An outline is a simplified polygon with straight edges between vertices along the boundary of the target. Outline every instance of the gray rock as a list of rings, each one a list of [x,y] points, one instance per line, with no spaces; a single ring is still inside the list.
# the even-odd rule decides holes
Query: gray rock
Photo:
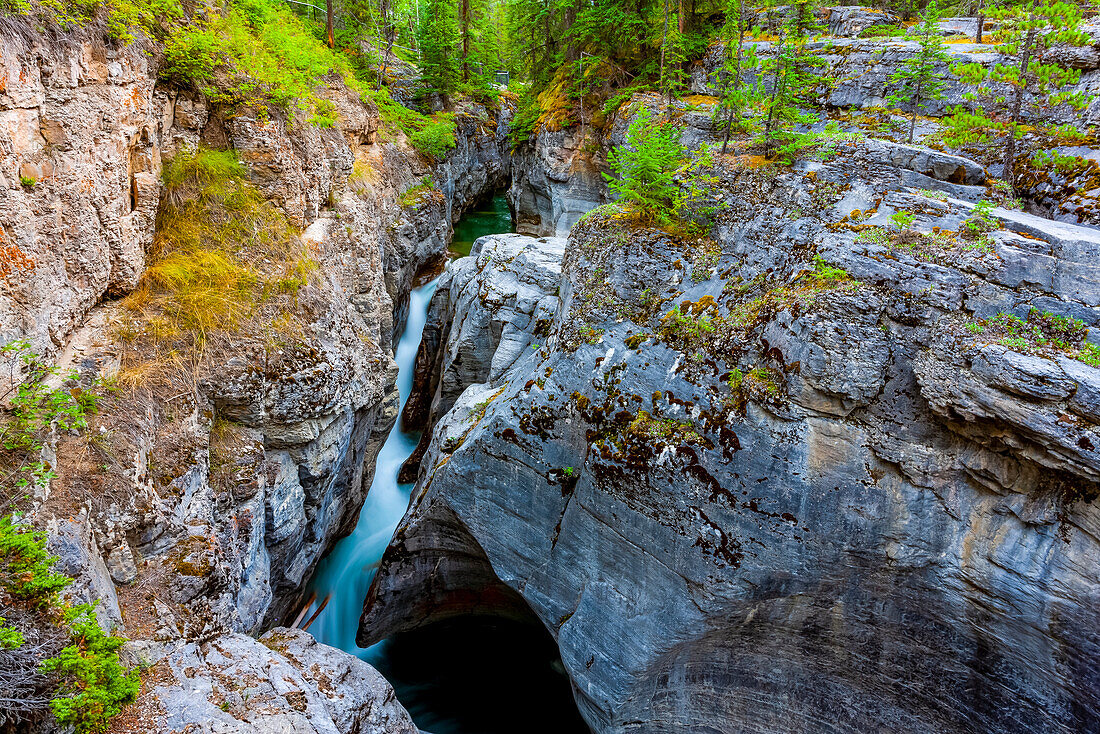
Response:
[[[1100,588],[1095,405],[1096,368],[984,346],[970,349],[965,321],[1035,304],[1097,324],[1093,230],[997,209],[1003,229],[992,234],[1019,252],[1010,257],[959,249],[932,262],[898,247],[870,247],[836,221],[857,207],[883,223],[929,181],[952,189],[948,201],[921,207],[920,227],[956,231],[979,194],[980,167],[964,160],[937,167],[924,152],[872,145],[839,150],[836,160],[788,171],[719,170],[715,194],[724,204],[712,233],[721,249],[715,264],[676,237],[594,216],[573,227],[563,258],[559,309],[540,347],[514,360],[504,340],[458,339],[468,319],[476,335],[487,332],[477,299],[440,307],[437,345],[452,368],[451,391],[464,389],[434,428],[411,504],[375,578],[360,622],[360,645],[498,599],[505,614],[515,609],[502,585],[520,597],[555,636],[582,714],[597,732],[745,732],[866,731],[1022,733],[1039,730],[1067,734],[1099,728],[1096,588]],[[835,287],[813,286],[813,253],[858,279]],[[507,275],[495,259],[501,275],[454,269],[446,289],[452,295]],[[506,350],[507,371],[494,379],[486,341]],[[699,314],[738,319],[707,336]],[[690,315],[681,338],[666,317],[675,306]]]
[[[278,627],[257,640],[238,634],[224,635],[203,643],[190,643],[171,653],[166,660],[173,681],[157,685],[149,695],[157,700],[163,713],[155,730],[254,734],[279,732],[289,734],[417,734],[417,730],[407,712],[396,699],[392,688],[372,666],[346,653],[318,643],[306,632]]]

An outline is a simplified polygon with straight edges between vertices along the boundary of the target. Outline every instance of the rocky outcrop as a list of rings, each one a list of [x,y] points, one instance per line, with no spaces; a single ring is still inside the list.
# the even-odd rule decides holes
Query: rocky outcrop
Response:
[[[258,640],[240,634],[224,635],[208,641],[185,644],[157,661],[150,659],[164,651],[147,648],[131,648],[129,655],[146,664],[156,662],[161,672],[135,705],[145,730],[211,732],[245,734],[278,732],[312,734],[416,734],[418,730],[384,678],[367,663],[336,649],[317,643],[307,632],[276,627]]]
[[[99,300],[132,290],[144,268],[146,247],[151,243],[160,187],[159,109],[154,99],[155,72],[148,57],[136,46],[115,50],[89,38],[67,43],[49,43],[12,33],[0,40],[0,211],[4,212],[0,240],[0,271],[4,274],[0,304],[0,331],[4,342],[27,337],[36,352],[50,357],[58,352],[72,330]]]
[[[399,481],[415,481],[423,454],[431,438],[431,426],[450,409],[460,394],[470,385],[481,382],[495,387],[510,367],[530,349],[540,346],[532,342],[547,334],[559,301],[556,294],[564,239],[554,238],[534,239],[523,235],[506,234],[481,237],[473,244],[470,256],[452,262],[437,284],[416,358],[412,392],[405,405],[401,421],[406,430],[423,430],[419,445],[402,468]],[[454,320],[457,313],[463,314],[462,320]]]
[[[518,233],[536,236],[565,236],[581,215],[607,200],[606,186],[602,177],[598,138],[592,129],[567,128],[559,131],[540,130],[534,138],[519,147],[512,158],[513,174],[508,197]]]
[[[1003,209],[992,212],[1000,227],[974,242],[960,234],[984,191],[981,166],[945,154],[857,142],[839,146],[835,156],[785,169],[726,163],[709,193],[720,208],[709,246],[595,214],[575,225],[564,252],[558,312],[546,336],[487,384],[481,376],[493,362],[480,339],[436,338],[460,387],[459,366],[483,365],[433,432],[413,501],[377,574],[360,623],[360,645],[474,602],[491,575],[518,594],[555,636],[584,717],[599,732],[782,732],[887,730],[921,732],[1078,732],[1100,727],[1096,596],[1100,581],[1096,471],[1100,465],[1100,427],[1093,412],[1098,369],[1066,352],[1030,352],[967,327],[1005,312],[1023,317],[1032,309],[1081,319],[1093,341],[1100,326],[1095,231]],[[453,310],[451,335],[482,319],[476,298]],[[915,214],[912,235],[891,235],[890,215],[901,210]],[[470,267],[465,286],[452,275],[451,294],[494,280]],[[450,559],[441,585],[431,573]],[[431,593],[431,608],[412,604]]]
[[[90,381],[119,375],[123,334],[133,330],[133,316],[113,300],[133,290],[144,271],[161,195],[161,161],[198,146],[234,150],[255,186],[300,233],[311,270],[293,296],[293,328],[271,324],[154,364],[175,371],[171,390],[149,390],[136,378],[103,400],[86,438],[62,431],[50,437],[43,455],[58,477],[33,497],[35,521],[47,529],[61,570],[75,577],[74,597],[99,604],[99,620],[139,641],[191,646],[173,657],[180,690],[164,699],[171,729],[200,720],[221,731],[404,731],[398,720],[370,719],[393,690],[332,693],[314,673],[378,689],[376,673],[335,651],[309,652],[290,689],[282,682],[289,663],[257,661],[257,643],[241,636],[291,622],[316,563],[354,525],[371,482],[375,458],[397,415],[396,367],[390,355],[413,280],[429,262],[445,258],[453,220],[478,199],[505,184],[510,169],[505,144],[511,108],[464,103],[456,113],[456,147],[442,161],[429,160],[413,150],[399,130],[384,127],[377,109],[333,75],[315,92],[334,106],[336,124],[327,128],[244,106],[228,113],[199,93],[158,84],[155,54],[140,46],[106,46],[94,28],[74,30],[67,38],[10,33],[6,25],[0,46],[0,206],[4,214],[0,257],[5,289],[0,299],[0,326],[5,342],[27,337],[31,350]],[[227,679],[255,676],[291,703],[214,716],[219,700],[188,707],[195,690],[227,697]],[[425,196],[402,196],[420,186]]]

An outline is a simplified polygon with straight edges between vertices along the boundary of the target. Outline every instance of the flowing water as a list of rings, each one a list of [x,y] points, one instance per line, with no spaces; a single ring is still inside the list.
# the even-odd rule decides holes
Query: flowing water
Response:
[[[399,699],[411,713],[418,726],[435,734],[499,734],[518,730],[564,734],[588,732],[575,707],[571,691],[552,641],[544,629],[493,619],[461,619],[413,632],[365,649],[356,646],[355,637],[363,602],[381,557],[407,507],[413,485],[396,482],[400,466],[417,445],[419,434],[402,432],[397,420],[378,456],[374,478],[353,534],[341,540],[319,565],[310,588],[320,600],[329,599],[307,628],[319,641],[356,655],[377,667],[393,684]],[[397,384],[402,408],[411,390],[414,363],[435,281],[411,291],[406,327],[394,354],[399,370]],[[512,231],[507,202],[501,194],[462,218],[454,227],[453,251],[467,255],[474,240],[483,235]]]

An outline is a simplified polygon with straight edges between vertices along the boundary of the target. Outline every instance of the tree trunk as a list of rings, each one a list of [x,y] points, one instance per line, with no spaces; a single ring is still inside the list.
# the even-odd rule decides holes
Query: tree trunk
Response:
[[[985,15],[983,11],[979,11],[977,18],[976,24],[975,43],[979,44],[983,44],[983,34],[985,18]]]
[[[660,62],[659,84],[663,86],[665,83],[665,70],[666,54],[665,50],[667,43],[669,19],[669,0],[664,0],[664,22],[661,49]]]
[[[332,0],[326,0],[326,31],[327,43],[330,48],[334,48],[333,14],[333,9]]]
[[[470,0],[460,0],[460,10],[462,29],[462,67],[463,83],[469,83],[469,39],[470,31],[469,27],[470,19]]]
[[[917,86],[915,91],[913,103],[914,107],[911,118],[911,122],[908,137],[908,144],[913,145],[915,126],[921,99],[921,85],[922,80],[918,79]]]
[[[1003,177],[1008,185],[1011,192],[1015,192],[1015,174],[1014,169],[1016,150],[1016,132],[1022,106],[1023,96],[1026,89],[1027,81],[1026,74],[1036,35],[1036,28],[1030,28],[1025,39],[1021,50],[1019,87],[1017,87],[1010,118],[1009,138],[1006,145]]]
[[[387,43],[384,53],[382,55],[380,69],[378,76],[376,89],[380,91],[387,70],[388,62],[388,57],[392,50],[396,33],[390,18],[390,0],[380,0],[380,15],[382,22],[383,33],[386,39]]]

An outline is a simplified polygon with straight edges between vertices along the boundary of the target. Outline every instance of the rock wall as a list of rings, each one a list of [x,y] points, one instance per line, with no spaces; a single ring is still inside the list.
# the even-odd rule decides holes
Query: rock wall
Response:
[[[513,155],[513,175],[508,197],[518,233],[529,235],[563,237],[582,214],[607,200],[606,185],[602,177],[602,165],[598,132],[590,128],[582,132],[574,127],[558,131],[540,130],[532,140],[521,145]]]
[[[144,268],[146,248],[151,241],[160,183],[159,111],[154,99],[155,70],[140,47],[110,48],[88,39],[51,43],[12,33],[0,39],[0,211],[5,212],[0,224],[1,270],[5,274],[0,302],[0,330],[4,343],[20,337],[29,339],[38,354],[56,355],[72,330],[102,298],[121,295],[134,287]]]
[[[453,374],[448,394],[471,381],[433,431],[412,503],[374,581],[360,624],[361,645],[468,605],[491,575],[518,594],[555,636],[584,717],[598,732],[1079,732],[1100,728],[1097,619],[1100,434],[1094,407],[1100,368],[1037,347],[1026,355],[982,334],[981,321],[1004,311],[1026,319],[1032,308],[1083,320],[1093,343],[1100,341],[1100,243],[1095,230],[996,208],[997,228],[980,248],[961,238],[904,244],[860,235],[900,210],[914,212],[920,233],[960,232],[986,188],[983,167],[960,157],[879,141],[841,145],[836,157],[787,169],[731,165],[720,168],[711,194],[721,205],[712,248],[596,214],[574,227],[564,252],[558,312],[546,336],[520,338],[537,345],[492,378],[492,335],[531,321],[494,302],[441,295],[453,322],[440,332],[440,375]],[[509,258],[485,258],[487,268],[456,268],[445,293],[491,293],[495,279],[511,280]],[[410,606],[431,590],[431,607]]]
[[[296,225],[319,268],[295,298],[302,333],[275,348],[259,333],[238,334],[229,353],[204,372],[188,375],[177,394],[108,397],[89,430],[105,447],[103,465],[90,465],[88,446],[64,432],[51,438],[43,455],[59,477],[35,497],[33,509],[80,600],[100,600],[99,620],[164,655],[184,644],[170,659],[181,691],[159,695],[168,726],[235,718],[207,715],[225,675],[264,675],[291,708],[236,718],[235,731],[257,731],[292,724],[307,731],[414,731],[384,680],[341,701],[307,670],[287,689],[283,663],[255,659],[266,649],[242,636],[292,622],[310,575],[324,553],[353,528],[373,475],[374,460],[397,415],[396,367],[391,354],[413,280],[431,261],[444,259],[454,221],[469,204],[507,183],[509,162],[504,145],[511,107],[492,110],[469,102],[457,111],[456,149],[440,162],[416,154],[399,131],[384,130],[378,111],[337,79],[317,91],[337,108],[338,123],[327,129],[244,108],[228,114],[198,93],[158,85],[155,54],[137,44],[122,49],[103,44],[93,27],[65,39],[14,33],[8,26],[0,42],[0,202],[4,272],[0,327],[5,342],[27,337],[34,351],[89,379],[117,374],[120,358],[118,335],[126,314],[112,301],[138,284],[154,234],[162,160],[199,145],[235,151],[258,189]],[[401,713],[391,722],[368,720],[374,698]],[[350,686],[368,676],[352,662],[326,661],[340,670]],[[401,194],[431,176],[432,192],[408,205]]]

